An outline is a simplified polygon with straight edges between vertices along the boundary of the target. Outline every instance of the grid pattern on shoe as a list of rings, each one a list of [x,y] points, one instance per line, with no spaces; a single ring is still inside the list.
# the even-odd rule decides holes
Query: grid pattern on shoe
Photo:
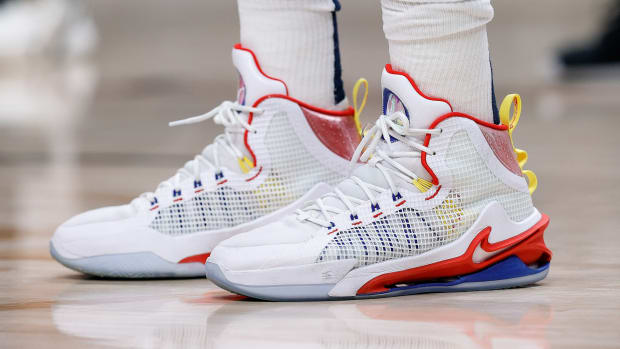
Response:
[[[471,142],[465,131],[458,131],[452,138],[448,148],[446,164],[453,177],[453,187],[443,203],[430,210],[421,211],[410,207],[406,207],[369,224],[340,231],[321,252],[316,261],[321,262],[345,259],[358,259],[355,268],[394,259],[417,255],[447,244],[459,238],[474,222],[482,210],[492,201],[499,201],[512,220],[520,221],[533,213],[533,205],[529,194],[512,189],[501,181],[489,170]],[[414,208],[417,202],[408,200]]]
[[[211,191],[202,192],[192,199],[176,203],[160,210],[150,225],[151,228],[162,233],[172,235],[180,235],[232,227],[248,222],[270,213],[296,200],[320,182],[335,184],[341,180],[342,176],[324,166],[310,155],[297,136],[286,114],[282,112],[275,112],[269,123],[265,139],[265,146],[271,159],[271,166],[268,176],[264,182],[254,190],[238,190],[226,185]]]

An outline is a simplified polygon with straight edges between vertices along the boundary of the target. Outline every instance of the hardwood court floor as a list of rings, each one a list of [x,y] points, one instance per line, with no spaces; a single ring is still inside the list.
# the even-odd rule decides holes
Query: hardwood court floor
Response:
[[[209,123],[169,129],[166,122],[206,111],[234,94],[235,76],[229,62],[229,48],[237,39],[234,3],[202,1],[90,1],[101,35],[100,50],[93,61],[61,65],[44,62],[0,66],[0,101],[21,101],[15,109],[0,108],[0,348],[146,347],[271,348],[563,348],[620,347],[620,156],[620,82],[613,78],[565,83],[546,79],[544,63],[555,43],[593,25],[583,14],[594,2],[555,0],[531,15],[516,3],[532,5],[534,1],[496,2],[496,21],[489,27],[499,96],[515,89],[523,94],[524,114],[515,135],[516,144],[530,152],[528,167],[537,173],[540,185],[533,198],[537,207],[552,218],[545,237],[554,254],[549,277],[537,285],[520,289],[452,294],[431,294],[379,300],[283,304],[249,301],[220,290],[207,280],[111,281],[85,277],[60,266],[50,259],[46,245],[56,226],[76,213],[101,206],[125,203],[142,192],[152,189],[210,141],[221,130]],[[371,123],[378,109],[377,77],[386,58],[377,9],[364,2],[344,1],[341,17],[341,36],[347,93],[358,74],[371,79],[371,94],[364,120]]]

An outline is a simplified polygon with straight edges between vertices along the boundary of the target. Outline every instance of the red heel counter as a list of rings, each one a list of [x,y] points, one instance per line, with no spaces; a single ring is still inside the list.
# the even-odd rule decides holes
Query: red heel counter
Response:
[[[355,150],[361,139],[356,127],[353,112],[349,115],[331,115],[325,114],[302,107],[300,107],[307,121],[317,138],[329,149],[334,153],[345,159],[350,160]]]
[[[507,130],[500,130],[478,124],[479,127],[487,142],[500,162],[509,170],[515,174],[522,176],[522,172],[518,164],[511,142],[510,137]]]

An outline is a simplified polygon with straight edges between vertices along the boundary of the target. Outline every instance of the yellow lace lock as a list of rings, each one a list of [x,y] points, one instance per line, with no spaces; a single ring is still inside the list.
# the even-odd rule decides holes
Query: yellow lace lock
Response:
[[[242,158],[238,158],[238,163],[243,173],[246,174],[253,168],[255,167],[252,161],[250,160],[245,156]]]
[[[423,193],[427,191],[431,188],[433,184],[430,182],[424,179],[420,178],[417,178],[411,182]]]
[[[367,99],[368,95],[368,82],[365,78],[361,78],[354,84],[353,91],[353,99],[354,115],[354,119],[357,130],[360,135],[362,135],[362,129],[361,124],[359,118],[366,104]],[[364,96],[358,108],[358,96],[360,85],[364,85]]]
[[[530,170],[523,170],[528,158],[528,153],[524,150],[516,148],[514,144],[513,133],[519,121],[522,108],[521,96],[517,94],[509,94],[504,99],[501,104],[499,112],[500,120],[502,124],[508,127],[508,131],[512,146],[519,166],[523,174],[528,179],[528,188],[531,195],[537,188],[538,183],[537,178],[534,172]],[[512,116],[510,111],[513,106],[514,106]]]

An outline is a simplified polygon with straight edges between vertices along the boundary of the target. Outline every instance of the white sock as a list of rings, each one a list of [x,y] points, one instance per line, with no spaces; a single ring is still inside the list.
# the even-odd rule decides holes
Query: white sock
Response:
[[[388,43],[391,63],[394,69],[408,73],[424,93],[430,96],[444,98],[451,102],[454,111],[466,113],[489,122],[494,122],[492,78],[489,55],[486,25],[493,17],[494,12],[489,0],[382,0],[383,27]]]
[[[265,73],[286,82],[291,96],[318,107],[333,108],[340,103],[339,107],[345,107],[344,96],[341,77],[340,59],[337,44],[337,30],[335,35],[335,13],[339,8],[335,0],[238,0],[241,44],[254,51]]]

